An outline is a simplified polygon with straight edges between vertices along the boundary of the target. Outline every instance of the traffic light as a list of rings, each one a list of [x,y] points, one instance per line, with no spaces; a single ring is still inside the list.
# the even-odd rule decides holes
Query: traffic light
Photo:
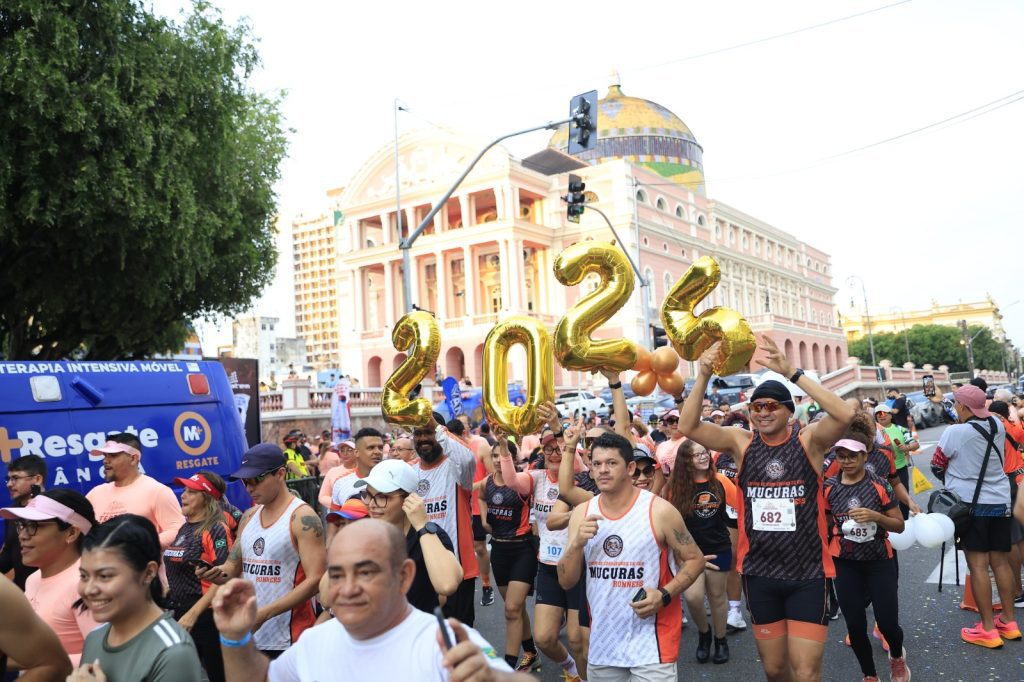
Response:
[[[584,195],[585,185],[580,176],[573,174],[569,174],[568,193],[564,198],[567,203],[567,218],[569,222],[580,223],[580,217],[584,210]]]
[[[653,342],[653,348],[657,349],[657,348],[665,346],[669,344],[666,333],[663,327],[653,325],[651,326]]]
[[[576,154],[594,149],[596,145],[597,131],[597,105],[598,97],[597,90],[574,96],[570,104],[570,116],[573,120],[570,124],[568,150],[569,154]]]

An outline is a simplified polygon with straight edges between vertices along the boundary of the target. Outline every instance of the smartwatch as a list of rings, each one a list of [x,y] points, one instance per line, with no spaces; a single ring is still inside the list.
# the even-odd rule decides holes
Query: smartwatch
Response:
[[[805,374],[803,369],[798,368],[789,379],[790,383],[796,384],[801,377]]]
[[[425,535],[429,534],[436,535],[440,532],[441,529],[439,525],[432,521],[428,521],[417,533],[417,537],[421,538]]]
[[[659,590],[662,594],[662,603],[663,607],[667,607],[672,602],[672,598],[669,592],[663,587],[658,587]]]

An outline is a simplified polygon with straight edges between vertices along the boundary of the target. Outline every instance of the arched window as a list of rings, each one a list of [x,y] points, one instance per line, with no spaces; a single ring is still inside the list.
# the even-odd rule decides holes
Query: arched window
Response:
[[[799,345],[799,350],[800,366],[804,367],[808,366],[807,351],[806,343],[802,340]]]
[[[675,213],[676,217],[681,219],[685,217],[684,209],[683,209],[682,205],[677,205],[675,209]]]
[[[656,209],[663,211],[667,210],[667,203],[663,197],[659,197],[656,201]]]
[[[663,276],[664,291],[666,296],[667,296],[675,282],[670,272],[666,271]]]
[[[820,349],[818,344],[814,343],[812,346],[812,358],[813,366],[816,371],[820,371],[821,366]]]
[[[824,356],[825,366],[826,372],[831,373],[833,369],[832,353],[830,345],[824,345]]]
[[[794,356],[794,348],[793,344],[791,340],[787,339],[785,342],[784,347],[785,355],[788,361],[792,364],[796,364],[796,359]]]
[[[641,203],[648,203],[647,194],[643,189],[639,189],[636,193],[636,200]]]
[[[697,224],[701,226],[705,225],[706,221],[704,216],[699,214],[697,218]]]
[[[644,271],[644,279],[648,282],[651,289],[649,293],[652,300],[650,302],[651,306],[656,305],[653,299],[657,298],[656,297],[654,274],[653,270],[649,267],[646,267]]]
[[[648,237],[644,236],[643,239],[643,244],[644,246],[648,246],[649,245],[649,241]]]

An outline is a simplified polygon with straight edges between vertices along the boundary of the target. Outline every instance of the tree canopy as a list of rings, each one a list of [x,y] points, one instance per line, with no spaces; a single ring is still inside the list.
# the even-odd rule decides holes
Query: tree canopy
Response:
[[[968,371],[966,348],[961,342],[963,338],[960,328],[940,325],[915,325],[906,331],[906,342],[904,332],[873,334],[876,360],[890,359],[895,366],[902,366],[907,360],[907,347],[910,352],[910,361],[919,367],[927,363],[935,366],[946,365],[954,372]],[[972,343],[976,369],[1003,370],[1004,346],[994,338],[990,329],[982,326],[971,326],[968,331],[974,339]],[[851,356],[856,356],[867,362],[871,357],[868,338],[866,336],[848,344],[848,351]]]
[[[233,315],[247,308],[272,277],[277,254],[274,245],[275,184],[286,148],[279,95],[256,94],[247,82],[260,60],[247,25],[226,26],[219,13],[200,2],[178,23],[154,16],[133,0],[7,0],[0,5],[0,292],[0,347],[10,359],[81,357],[139,357],[181,347],[188,319],[218,314]]]

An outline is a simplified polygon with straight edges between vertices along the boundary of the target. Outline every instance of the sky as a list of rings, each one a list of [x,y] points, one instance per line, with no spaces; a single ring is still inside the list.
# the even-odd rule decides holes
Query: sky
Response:
[[[212,0],[230,23],[246,20],[258,42],[264,65],[250,80],[254,91],[286,91],[283,109],[293,133],[278,189],[281,219],[324,211],[326,189],[345,185],[373,152],[393,144],[395,97],[409,110],[398,115],[399,131],[436,126],[486,139],[567,116],[570,96],[593,89],[606,93],[612,70],[619,72],[624,93],[658,102],[680,116],[702,145],[708,195],[769,223],[831,254],[839,308],[861,298],[859,281],[847,284],[850,275],[864,279],[870,310],[882,313],[993,297],[1003,310],[1008,336],[1024,347],[1024,292],[1016,275],[1024,245],[1019,162],[1024,156],[1024,40],[1024,3],[995,0],[977,3],[940,0],[722,1],[562,4],[524,0],[517,2],[349,3]],[[294,330],[290,274],[283,270],[255,307],[257,313],[282,317],[282,332]],[[549,133],[541,131],[511,140],[504,146],[518,157],[527,156],[546,145]],[[173,18],[192,4],[178,0],[145,0],[153,11]],[[229,326],[203,325],[204,346],[230,342]],[[292,262],[286,231],[279,242],[283,264]]]

